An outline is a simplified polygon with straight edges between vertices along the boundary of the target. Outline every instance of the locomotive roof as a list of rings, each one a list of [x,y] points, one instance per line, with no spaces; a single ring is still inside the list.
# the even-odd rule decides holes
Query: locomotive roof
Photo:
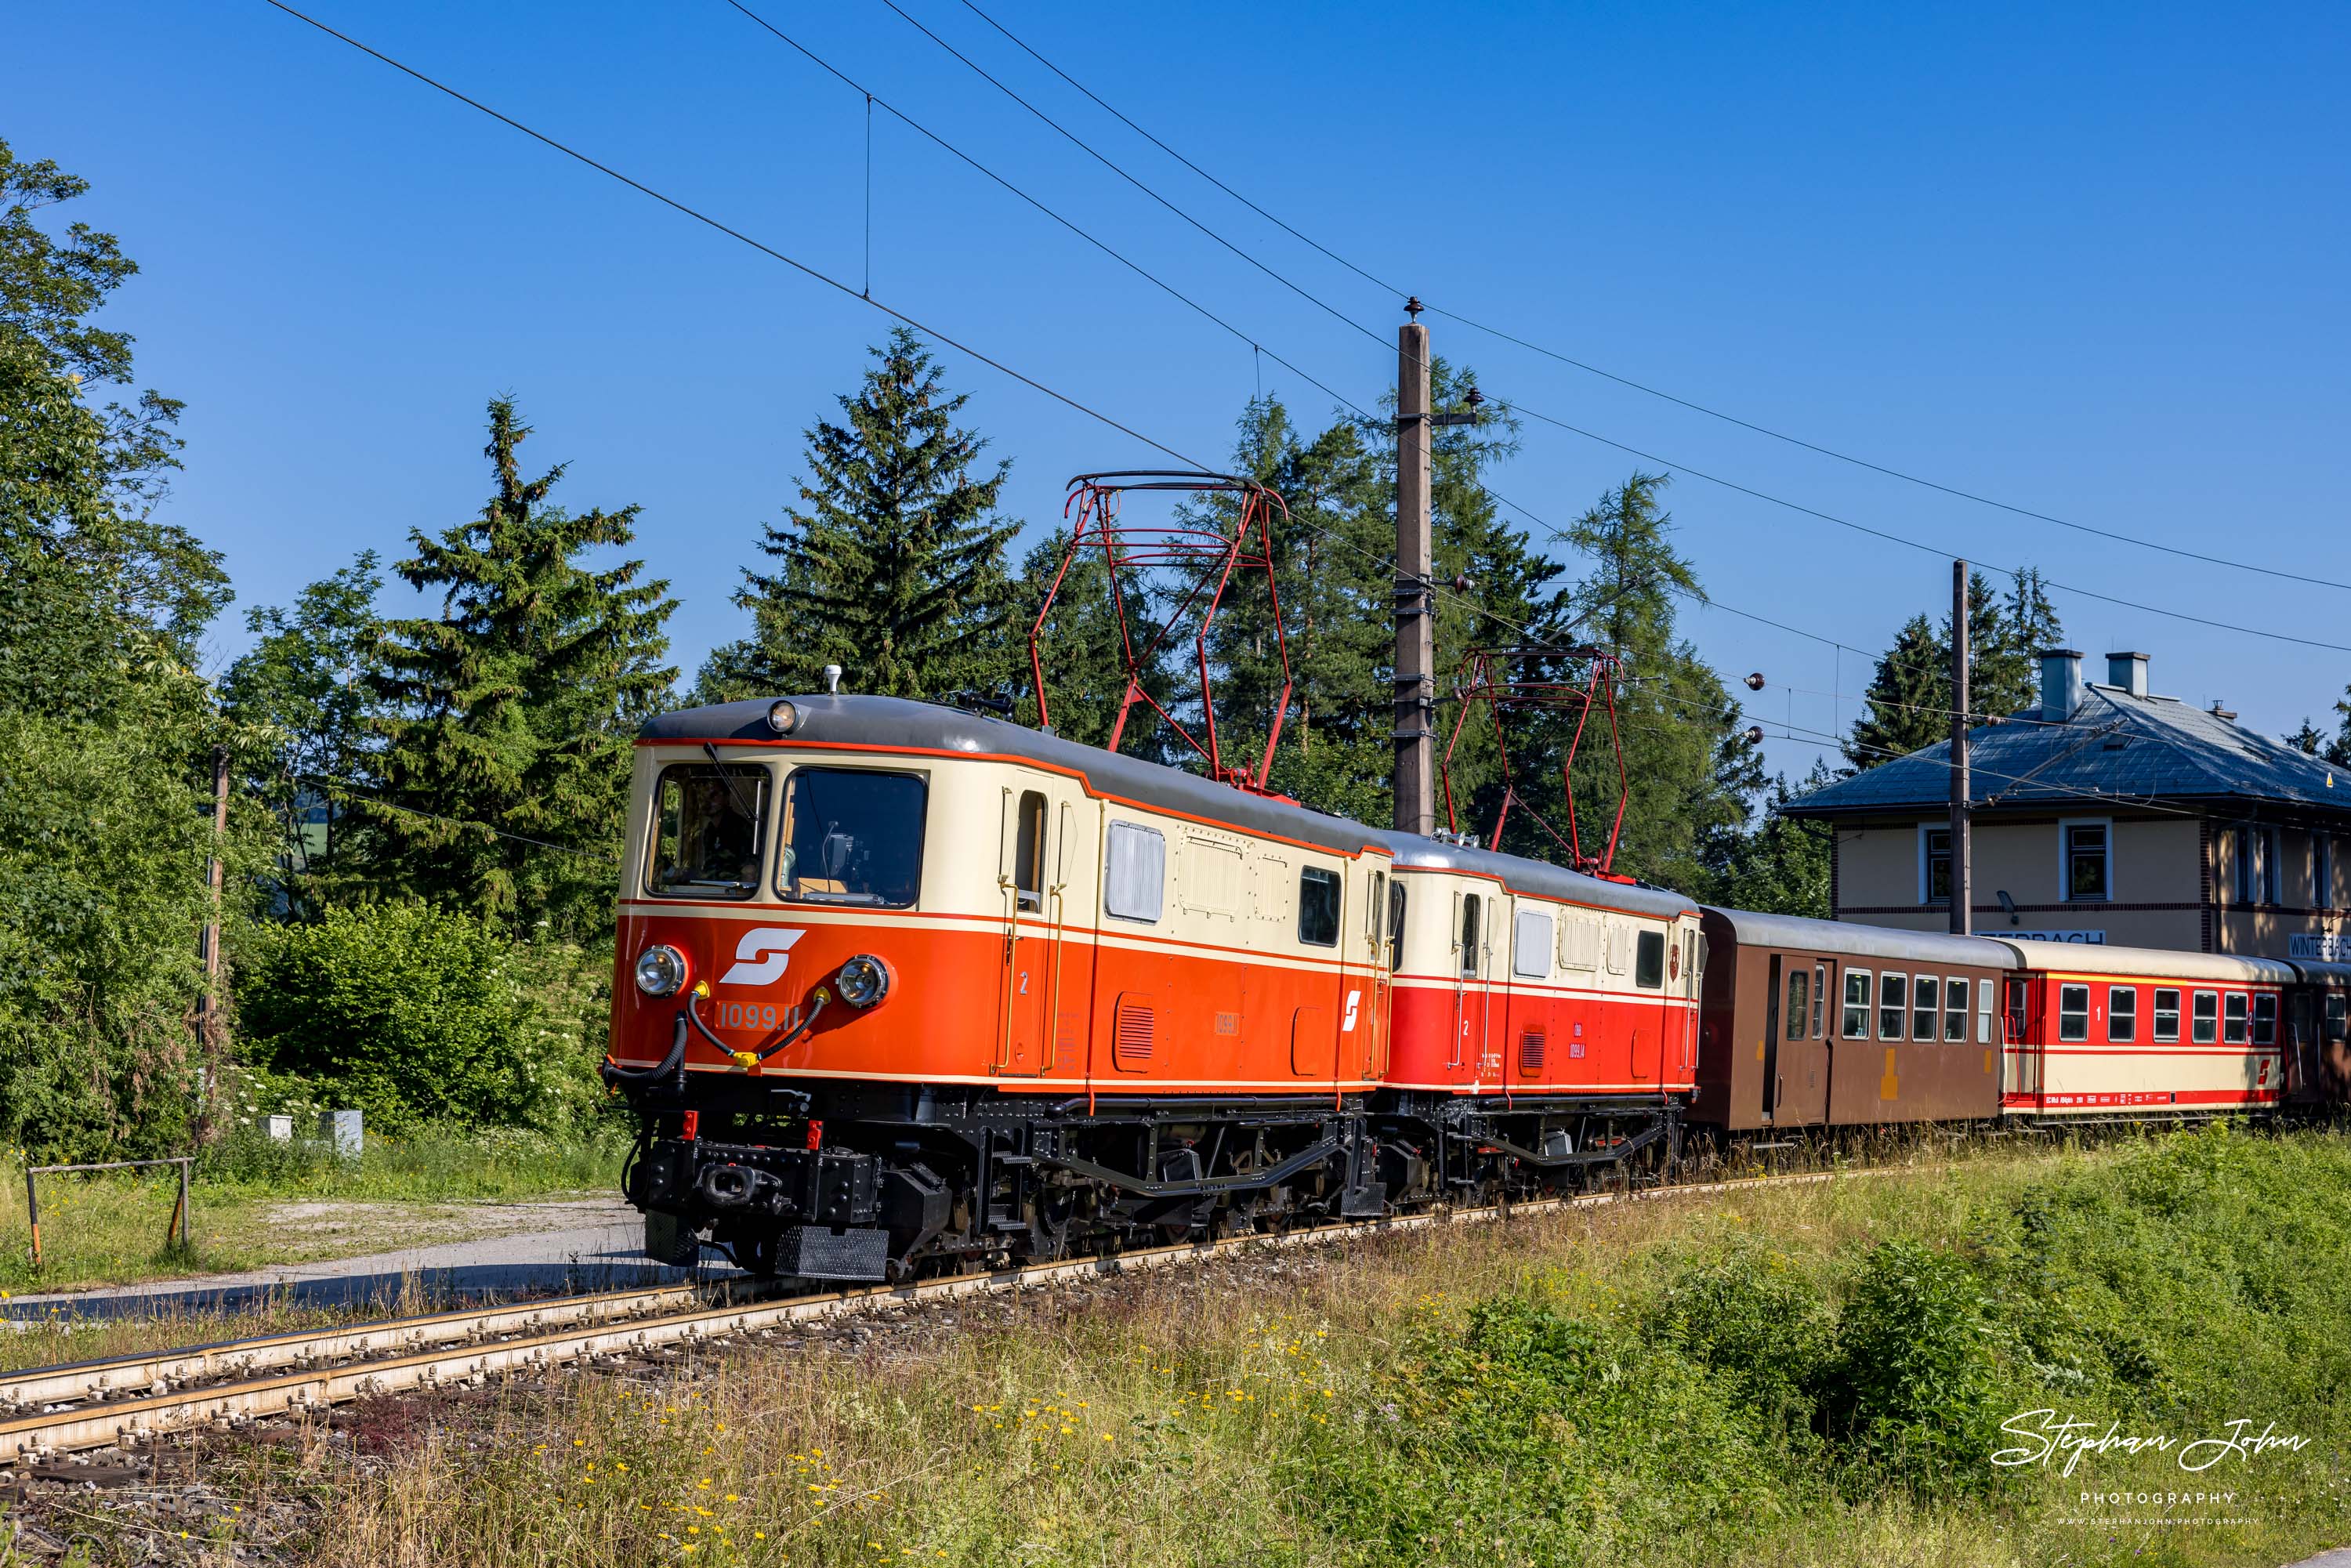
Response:
[[[2007,969],[2014,965],[2014,954],[2003,944],[1978,937],[1706,906],[1704,913],[1729,925],[1737,941],[1745,946],[1790,948],[1866,957]]]
[[[1998,937],[1997,941],[2016,954],[2015,967],[2036,971],[2147,977],[2244,984],[2291,984],[2298,978],[2293,967],[2283,961],[2252,956]]]
[[[819,746],[830,743],[894,749],[1017,758],[1079,775],[1096,791],[1231,826],[1238,831],[1281,837],[1350,855],[1387,848],[1388,834],[1288,800],[1256,795],[1184,770],[1082,744],[1008,721],[941,705],[878,695],[836,694],[789,696],[801,716],[790,739]],[[774,698],[759,698],[656,715],[643,727],[640,738],[653,741],[775,741],[766,717]]]
[[[1677,893],[1645,885],[1624,883],[1583,874],[1544,862],[1450,844],[1390,830],[1374,835],[1387,845],[1398,868],[1442,870],[1496,877],[1510,891],[1667,919],[1697,908],[1690,900]]]

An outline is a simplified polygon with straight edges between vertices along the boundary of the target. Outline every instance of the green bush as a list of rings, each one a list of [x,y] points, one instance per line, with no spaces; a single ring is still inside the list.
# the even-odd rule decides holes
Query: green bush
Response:
[[[1997,1377],[1996,1338],[1982,1282],[1965,1259],[1904,1238],[1881,1243],[1866,1254],[1846,1295],[1837,1323],[1835,1355],[1820,1404],[1822,1421],[1831,1435],[1847,1440],[1855,1457],[1907,1478],[1981,1488],[1993,1479],[1989,1461],[1998,1434],[1992,1397]]]
[[[252,931],[240,956],[235,988],[245,1054],[262,1070],[313,1084],[320,1099],[364,1110],[374,1125],[391,1133],[427,1121],[455,1125],[559,1126],[577,1122],[595,1104],[594,1062],[601,1046],[585,1021],[594,1012],[594,985],[581,977],[590,962],[577,949],[517,947],[486,923],[465,915],[413,902],[329,911],[319,924]]]
[[[1771,1427],[1799,1441],[1812,1424],[1817,1390],[1826,1375],[1834,1344],[1832,1306],[1816,1280],[1787,1254],[1748,1242],[1700,1255],[1681,1267],[1668,1279],[1646,1313],[1647,1335],[1730,1382]]]

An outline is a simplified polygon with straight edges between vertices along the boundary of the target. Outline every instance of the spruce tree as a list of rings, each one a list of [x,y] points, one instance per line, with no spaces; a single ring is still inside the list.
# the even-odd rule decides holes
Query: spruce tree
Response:
[[[1855,771],[1864,770],[1949,738],[1954,695],[1950,682],[1951,622],[1947,614],[1938,625],[1920,614],[1904,625],[1894,644],[1878,662],[1865,696],[1869,707],[1855,724],[1844,749]],[[1997,721],[2037,704],[2039,653],[2063,638],[2062,626],[2037,569],[2021,568],[2005,597],[1997,597],[1981,573],[1970,574],[1970,716],[1974,724]]]
[[[1568,530],[1568,540],[1595,563],[1565,598],[1554,643],[1580,638],[1604,647],[1623,662],[1615,698],[1629,800],[1614,870],[1668,885],[1706,890],[1716,879],[1749,821],[1750,800],[1764,785],[1759,758],[1741,725],[1740,711],[1720,679],[1677,628],[1677,600],[1703,594],[1695,572],[1670,544],[1671,516],[1658,505],[1667,476],[1638,473],[1604,494]],[[1616,758],[1608,743],[1605,715],[1595,714],[1585,732],[1573,779],[1583,847],[1588,854],[1604,849],[1619,795]],[[1562,756],[1569,715],[1545,721]],[[1546,808],[1555,825],[1563,826],[1564,810]]]
[[[1864,696],[1867,708],[1854,723],[1844,749],[1847,760],[1857,772],[1891,761],[1949,736],[1949,643],[1938,637],[1926,615],[1914,615],[1899,632],[1891,648],[1880,658]]]
[[[846,423],[820,420],[806,433],[809,476],[780,525],[766,525],[759,549],[778,565],[770,574],[747,570],[734,601],[754,614],[752,635],[714,651],[698,685],[704,699],[820,690],[823,665],[842,665],[845,690],[932,698],[1009,679],[1016,664],[1008,617],[1005,551],[1019,527],[994,515],[1009,462],[973,477],[988,443],[954,422],[969,395],[946,393],[940,370],[915,333],[901,327],[878,349],[858,393],[838,399]]]
[[[573,514],[546,503],[565,465],[526,481],[516,451],[529,433],[506,397],[490,401],[488,446],[497,487],[480,517],[432,537],[413,529],[413,556],[394,568],[413,588],[443,595],[440,615],[389,621],[370,689],[383,707],[371,722],[383,737],[381,791],[359,804],[386,846],[386,880],[402,889],[527,927],[547,920],[564,931],[590,931],[607,922],[635,726],[664,698],[676,672],[664,665],[667,581],[639,582],[637,559],[596,571],[581,563],[586,552],[631,544],[637,507]]]

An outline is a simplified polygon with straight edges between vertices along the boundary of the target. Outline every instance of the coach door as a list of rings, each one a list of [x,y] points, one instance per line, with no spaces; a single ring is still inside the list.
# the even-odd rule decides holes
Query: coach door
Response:
[[[1455,999],[1452,1048],[1447,1064],[1457,1075],[1481,1080],[1485,1062],[1492,926],[1499,915],[1499,899],[1483,892],[1457,891],[1453,897],[1451,959],[1455,971]]]
[[[1360,953],[1353,956],[1362,967],[1352,972],[1342,1017],[1342,1062],[1353,1068],[1359,1082],[1377,1079],[1384,1073],[1391,985],[1389,931],[1390,876],[1384,871],[1373,871],[1363,881],[1364,891]]]
[[[1003,1076],[1037,1076],[1077,1065],[1086,1009],[1082,967],[1072,973],[1066,936],[1074,869],[1091,863],[1091,853],[1077,854],[1077,806],[1061,789],[1050,787],[1004,789],[998,882],[1004,924],[1003,967],[998,990],[998,1048],[994,1070]],[[1058,1049],[1066,1037],[1070,1051]]]
[[[2030,982],[2026,977],[2010,977],[2003,981],[2002,1030],[2003,1060],[2009,1065],[2004,1074],[2004,1093],[2038,1097],[2042,1091],[2042,1064],[2039,1048],[2030,1041]]]

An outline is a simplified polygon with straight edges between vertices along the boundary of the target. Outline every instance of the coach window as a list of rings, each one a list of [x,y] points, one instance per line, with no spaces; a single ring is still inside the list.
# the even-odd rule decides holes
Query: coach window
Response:
[[[1338,943],[1342,899],[1342,883],[1338,873],[1322,868],[1309,867],[1301,870],[1299,888],[1299,940],[1309,945],[1331,946]]]
[[[1389,962],[1392,972],[1400,971],[1405,925],[1406,890],[1401,879],[1391,879],[1387,897]]]
[[[1916,1041],[1932,1042],[1937,1040],[1939,984],[1936,977],[1929,975],[1915,976],[1912,1011],[1912,1037]]]
[[[1881,976],[1878,1014],[1878,1037],[1883,1040],[1898,1041],[1904,1039],[1904,1020],[1907,1001],[1906,976],[1890,972]]]
[[[1148,923],[1157,922],[1162,914],[1165,864],[1165,841],[1160,831],[1139,824],[1113,821],[1108,827],[1104,896],[1104,912],[1114,918]]]
[[[2218,995],[2211,991],[2196,991],[2192,999],[2191,1043],[2214,1044],[2218,1038]]]
[[[1661,931],[1645,930],[1638,933],[1635,969],[1635,982],[1639,988],[1656,990],[1663,988],[1665,975],[1665,937]]]
[[[2245,1044],[2248,1040],[2248,999],[2244,993],[2231,992],[2224,996],[2223,1044]]]
[[[2085,985],[2062,985],[2060,988],[2059,1019],[2059,1038],[2061,1041],[2085,1041],[2088,1037],[2089,988]]]
[[[2116,986],[2108,988],[2106,999],[2107,1018],[2107,1038],[2110,1042],[2126,1043],[2134,1041],[2136,1037],[2137,991],[2135,987]]]
[[[2152,1017],[2152,1040],[2161,1043],[2178,1042],[2179,1037],[2179,1013],[2180,993],[2177,988],[2157,988],[2154,992]]]
[[[1787,975],[1785,1006],[1783,1012],[1783,1038],[1792,1041],[1805,1039],[1806,1021],[1809,1012],[1809,972],[1801,967],[1795,967]]]
[[[2252,999],[2252,1043],[2258,1046],[2267,1046],[2275,1044],[2278,999],[2276,994],[2266,993],[2254,996]]]
[[[1479,913],[1480,896],[1473,894],[1462,895],[1462,913],[1458,944],[1460,972],[1462,976],[1474,977],[1479,973]]]
[[[2325,998],[2325,1033],[2327,1043],[2343,1043],[2351,1033],[2351,998],[2341,992],[2328,992]]]
[[[771,773],[767,765],[716,765],[695,763],[664,768],[656,785],[651,844],[646,864],[646,892],[656,896],[740,900],[758,893]]]
[[[1978,984],[1978,1044],[1988,1045],[1994,1043],[1993,1020],[1995,989],[1994,981],[1986,977]]]
[[[1868,1038],[1872,982],[1872,972],[1847,968],[1844,977],[1842,1031],[1847,1039],[1865,1039]]]
[[[919,887],[927,785],[914,775],[857,769],[800,768],[788,777],[784,797],[783,846],[775,873],[778,892],[796,901],[876,907],[907,907],[914,904]]]
[[[1966,1036],[1970,981],[1964,977],[1949,977],[1944,980],[1943,1011],[1943,1037],[1946,1042],[1965,1043]]]
[[[1828,989],[1827,971],[1824,966],[1815,965],[1813,973],[1813,988],[1811,1033],[1813,1038],[1825,1038],[1824,1017]]]

